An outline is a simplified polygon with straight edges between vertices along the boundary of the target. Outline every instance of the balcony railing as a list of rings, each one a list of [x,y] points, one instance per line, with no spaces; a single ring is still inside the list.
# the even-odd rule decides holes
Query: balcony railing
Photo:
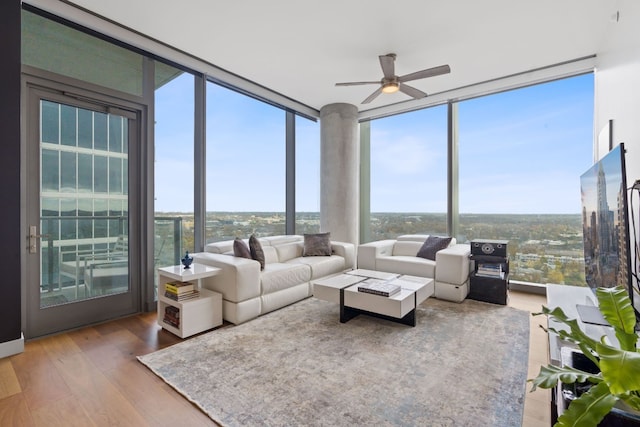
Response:
[[[85,279],[79,272],[80,264],[90,259],[110,259],[109,254],[118,253],[120,257],[126,257],[128,252],[128,229],[126,216],[42,216],[41,221],[41,232],[45,236],[42,241],[41,262],[42,273],[41,290],[49,292],[70,285],[78,286]],[[171,265],[179,263],[183,247],[182,217],[159,216],[154,218],[154,257],[155,265]],[[74,264],[76,268],[75,273],[70,270]]]

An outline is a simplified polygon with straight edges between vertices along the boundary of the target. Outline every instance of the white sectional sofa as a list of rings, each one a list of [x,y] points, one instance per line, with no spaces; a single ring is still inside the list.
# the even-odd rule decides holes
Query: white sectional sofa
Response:
[[[194,262],[221,268],[221,272],[217,275],[202,280],[202,287],[221,293],[223,297],[223,318],[231,323],[238,324],[311,296],[312,288],[310,281],[327,275],[341,272],[353,268],[355,260],[355,244],[331,241],[332,252],[331,256],[303,256],[304,238],[298,235],[286,235],[259,238],[265,257],[265,268],[261,271],[259,262],[251,259],[233,256],[233,240],[207,244],[204,252],[192,254]]]
[[[471,249],[469,244],[457,244],[454,237],[448,247],[437,252],[435,256],[435,261],[415,256],[429,235],[404,235],[394,239],[382,240],[359,245],[357,256],[357,268],[432,278],[435,279],[435,291],[434,296],[439,299],[460,302],[466,298],[469,292],[470,254]]]

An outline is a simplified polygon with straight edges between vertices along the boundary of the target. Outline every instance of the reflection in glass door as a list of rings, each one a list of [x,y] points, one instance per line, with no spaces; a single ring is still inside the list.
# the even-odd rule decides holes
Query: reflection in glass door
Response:
[[[41,307],[66,303],[98,296],[129,291],[128,269],[127,148],[128,122],[126,117],[76,107],[41,99],[40,147],[41,159],[41,230],[43,237],[41,255],[42,268],[40,302]]]
[[[31,89],[29,99],[29,129],[27,137],[28,167],[27,212],[30,238],[28,262],[27,313],[27,334],[32,337],[93,323],[136,311],[139,298],[139,284],[132,285],[130,266],[132,257],[129,248],[130,221],[129,214],[129,147],[135,147],[138,136],[137,113],[116,108],[105,103],[89,103],[58,93]]]

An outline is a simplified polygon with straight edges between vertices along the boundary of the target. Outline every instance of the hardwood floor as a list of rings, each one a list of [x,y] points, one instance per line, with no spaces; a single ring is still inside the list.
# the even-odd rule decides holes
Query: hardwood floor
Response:
[[[548,356],[549,350],[547,334],[539,325],[547,326],[546,316],[530,316],[530,322],[529,353],[529,364],[527,378],[530,379],[536,377],[539,372],[542,365],[548,364]],[[530,392],[531,386],[528,382],[524,408],[523,427],[547,427],[551,425],[550,403],[551,397],[549,390],[539,389],[532,393]],[[509,305],[513,307],[533,313],[540,312],[542,305],[546,304],[546,297],[539,295],[535,295],[511,291],[509,299]]]
[[[161,349],[182,340],[159,328],[155,322],[155,313],[146,313],[78,330],[26,342],[23,353],[0,360],[0,426],[102,426],[111,425],[134,426],[209,426],[216,425],[203,413],[137,361],[136,356]],[[549,392],[542,390],[527,394],[525,404],[524,427],[550,426]],[[528,379],[534,377],[542,364],[546,364],[548,351],[545,333],[537,325],[547,319],[532,316],[531,323]],[[541,296],[511,292],[509,305],[524,310],[537,312],[546,299]]]

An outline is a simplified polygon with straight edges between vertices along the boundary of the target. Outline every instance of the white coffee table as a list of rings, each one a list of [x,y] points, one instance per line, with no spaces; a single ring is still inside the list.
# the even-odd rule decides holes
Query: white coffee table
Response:
[[[359,269],[344,273],[313,281],[314,291],[314,297],[328,301],[340,304],[340,322],[344,323],[360,314],[365,314],[412,326],[416,325],[415,311],[417,306],[434,294],[434,279]],[[358,291],[358,283],[369,278],[381,279],[401,286],[401,291],[394,295],[387,297],[366,293]]]

